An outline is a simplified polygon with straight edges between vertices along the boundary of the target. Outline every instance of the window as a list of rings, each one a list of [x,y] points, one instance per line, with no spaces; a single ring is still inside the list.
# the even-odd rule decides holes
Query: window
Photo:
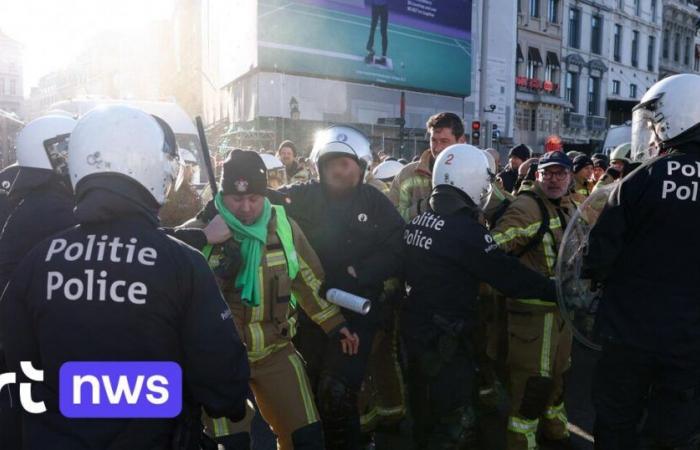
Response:
[[[630,98],[636,98],[637,96],[637,85],[635,84],[630,84]]]
[[[9,81],[9,95],[13,96],[17,95],[16,88],[16,80],[12,79],[10,80]]]
[[[635,15],[639,16],[641,11],[640,10],[640,0],[634,0]]]
[[[591,21],[591,53],[597,54],[601,53],[602,27],[602,17],[593,15]]]
[[[560,67],[559,60],[555,52],[547,52],[546,55],[545,73],[544,77],[545,81],[548,81],[553,83],[557,83],[557,73]]]
[[[657,0],[651,0],[651,11],[652,17],[651,21],[655,23],[657,20]]]
[[[569,12],[569,46],[573,48],[579,48],[580,44],[580,11],[572,7]]]
[[[553,23],[558,23],[558,10],[559,0],[548,0],[548,5],[547,18],[548,22]]]
[[[600,78],[593,77],[589,77],[588,82],[588,116],[597,116],[599,111],[600,87]]]
[[[620,95],[620,90],[621,84],[619,80],[613,80],[612,83],[612,95]]]
[[[686,36],[685,41],[684,61],[684,65],[689,66],[690,64],[691,44],[691,38]]]
[[[571,102],[573,106],[572,111],[576,112],[578,108],[577,104],[578,102],[578,94],[579,74],[575,72],[567,72],[565,82],[565,99],[570,102]]]
[[[653,72],[654,70],[654,66],[655,44],[655,39],[653,36],[649,36],[647,54],[647,70]]]
[[[663,41],[662,45],[663,47],[662,51],[662,55],[664,59],[668,59],[669,57],[669,43],[670,35],[668,30],[664,30],[663,35]]]
[[[624,10],[624,1],[626,0],[619,0],[617,1],[618,9],[623,10]]]
[[[633,67],[638,67],[638,50],[639,36],[639,32],[637,31],[633,31],[631,60],[631,63]]]
[[[530,131],[536,131],[537,127],[536,109],[532,109],[531,111],[530,126],[531,124]]]
[[[674,48],[674,60],[675,62],[679,62],[680,58],[680,39],[681,41],[680,33],[675,33]]]
[[[529,0],[529,13],[531,17],[535,17],[535,18],[539,17],[539,0]]]
[[[694,61],[694,71],[696,72],[700,72],[700,55],[696,49]]]
[[[614,33],[613,51],[613,55],[614,61],[619,62],[621,61],[621,52],[622,30],[622,26],[618,24],[615,24]]]

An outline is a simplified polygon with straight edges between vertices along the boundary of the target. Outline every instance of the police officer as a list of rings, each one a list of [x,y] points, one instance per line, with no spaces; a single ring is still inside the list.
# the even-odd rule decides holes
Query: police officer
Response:
[[[35,246],[18,267],[0,303],[0,323],[9,368],[23,381],[19,362],[26,361],[44,372],[44,382],[33,384],[33,401],[44,401],[47,411],[22,417],[25,449],[129,448],[134,449],[198,448],[200,404],[212,416],[242,417],[249,373],[246,353],[213,276],[201,254],[157,229],[157,212],[175,175],[177,153],[156,120],[142,111],[122,105],[93,109],[80,119],[71,136],[69,156],[70,178],[76,193],[78,226],[56,234]],[[183,410],[177,419],[139,420],[113,419],[68,419],[58,411],[59,369],[66,361],[175,361],[183,371]],[[188,435],[194,442],[182,442]]]
[[[0,227],[3,227],[9,215],[16,205],[10,201],[9,194],[11,186],[14,181],[19,170],[19,166],[15,163],[7,167],[0,172]]]
[[[542,298],[555,301],[554,284],[545,277],[527,268],[501,250],[484,226],[479,223],[479,216],[489,197],[493,175],[483,152],[470,145],[459,144],[447,148],[437,157],[432,180],[434,187],[429,200],[429,209],[412,220],[407,226],[403,237],[406,256],[406,278],[409,294],[402,317],[402,330],[408,353],[409,394],[411,409],[414,416],[414,438],[417,448],[473,448],[475,437],[475,420],[472,398],[474,391],[475,369],[472,333],[478,321],[476,315],[479,284],[483,281],[509,295]]]
[[[698,186],[700,182],[700,108],[694,94],[700,89],[700,75],[683,74],[666,78],[650,88],[633,111],[632,159],[648,161],[615,187],[599,220],[591,232],[588,253],[584,261],[589,275],[603,283],[603,295],[596,321],[604,348],[593,377],[593,398],[596,411],[595,437],[597,450],[655,448],[696,449],[700,438],[700,310],[698,283],[700,242],[691,235],[700,225]],[[638,432],[645,410],[647,414],[643,439]]]
[[[388,199],[376,189],[363,182],[368,166],[372,160],[369,142],[363,134],[354,128],[343,126],[333,126],[318,134],[311,156],[320,175],[320,182],[298,184],[282,190],[287,196],[282,201],[290,216],[298,223],[320,259],[326,276],[326,284],[372,300],[374,306],[366,317],[348,310],[343,310],[349,329],[360,337],[358,355],[350,356],[343,353],[335,340],[329,339],[321,329],[304,315],[300,315],[298,336],[295,342],[307,362],[307,367],[312,384],[316,386],[316,397],[325,435],[327,449],[354,449],[359,447],[360,426],[357,405],[357,395],[365,375],[374,335],[383,319],[383,309],[380,300],[384,287],[384,281],[399,272],[401,264],[401,234],[404,222]]]
[[[8,216],[0,239],[0,290],[4,288],[21,260],[33,246],[47,237],[76,223],[73,214],[73,196],[66,170],[66,160],[67,138],[76,124],[71,117],[48,115],[36,119],[25,126],[19,133],[16,143],[16,153],[19,167],[6,199],[8,208],[12,207],[12,211],[7,211]],[[13,385],[0,390],[0,440],[7,449],[20,448],[19,422],[20,411],[16,402],[17,393]],[[7,372],[4,359],[0,354],[0,373]]]
[[[296,322],[290,303],[293,295],[300,307],[348,354],[355,353],[358,342],[348,329],[338,306],[326,302],[317,292],[323,278],[321,265],[306,238],[295,222],[287,217],[283,206],[271,205],[266,196],[267,185],[266,168],[261,156],[251,151],[233,150],[224,162],[220,193],[214,198],[217,210],[233,233],[232,238],[223,245],[205,249],[225,297],[233,313],[236,326],[247,347],[251,371],[250,384],[263,417],[271,426],[282,450],[312,450],[324,448],[322,429],[304,364],[291,342]],[[219,443],[236,450],[247,448],[251,423],[231,424],[223,418],[210,422],[209,431]]]
[[[38,118],[26,125],[17,136],[16,149],[19,171],[9,193],[10,200],[18,205],[10,214],[0,240],[0,288],[4,287],[13,273],[15,267],[31,248],[43,239],[76,223],[73,213],[73,194],[68,175],[66,163],[68,139],[76,123],[73,118],[57,115],[46,115]]]

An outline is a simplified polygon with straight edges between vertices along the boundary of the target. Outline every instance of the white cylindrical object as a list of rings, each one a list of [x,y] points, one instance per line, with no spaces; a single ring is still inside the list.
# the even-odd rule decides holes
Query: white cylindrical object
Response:
[[[326,298],[329,302],[363,315],[365,315],[371,310],[371,301],[368,299],[354,295],[340,289],[332,288],[327,291]]]

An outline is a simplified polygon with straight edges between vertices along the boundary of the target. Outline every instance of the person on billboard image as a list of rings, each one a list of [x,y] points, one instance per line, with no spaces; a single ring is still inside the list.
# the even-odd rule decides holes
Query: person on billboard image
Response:
[[[386,65],[386,57],[388,45],[388,0],[365,0],[365,5],[371,8],[372,15],[369,36],[366,48],[368,53],[364,60],[368,64],[377,63],[375,64]],[[379,21],[382,40],[382,56],[375,60],[374,43],[375,30]]]

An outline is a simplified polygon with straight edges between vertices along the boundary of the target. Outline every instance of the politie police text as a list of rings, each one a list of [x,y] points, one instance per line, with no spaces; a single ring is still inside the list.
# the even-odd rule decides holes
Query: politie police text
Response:
[[[700,186],[700,161],[690,164],[683,164],[678,161],[671,160],[667,162],[667,175],[671,176],[680,172],[683,176],[697,179],[691,181],[687,184],[680,185],[672,180],[664,180],[662,187],[662,199],[666,199],[673,196],[679,200],[685,200],[698,201],[698,193]]]
[[[142,305],[146,303],[148,289],[145,283],[139,281],[128,283],[124,280],[107,280],[108,274],[106,270],[97,271],[92,269],[85,269],[83,277],[66,279],[61,271],[49,271],[47,275],[46,294],[48,300],[52,300],[56,294],[62,294],[67,299],[72,301],[83,299],[90,301],[104,301],[109,300],[120,303],[127,301],[136,305]],[[86,242],[73,242],[69,244],[66,239],[58,238],[52,240],[46,255],[45,261],[50,262],[55,257],[71,262],[77,261],[94,262],[108,261],[114,263],[140,264],[144,266],[154,266],[157,258],[157,251],[151,247],[139,247],[137,238],[131,238],[126,242],[122,242],[119,237],[88,235]]]
[[[417,230],[410,232],[407,228],[404,233],[404,239],[406,243],[426,250],[430,250],[433,242],[432,237],[425,236],[421,230]],[[411,222],[414,226],[415,225],[435,230],[440,232],[445,224],[444,220],[429,213],[423,213],[423,214],[414,218]]]

